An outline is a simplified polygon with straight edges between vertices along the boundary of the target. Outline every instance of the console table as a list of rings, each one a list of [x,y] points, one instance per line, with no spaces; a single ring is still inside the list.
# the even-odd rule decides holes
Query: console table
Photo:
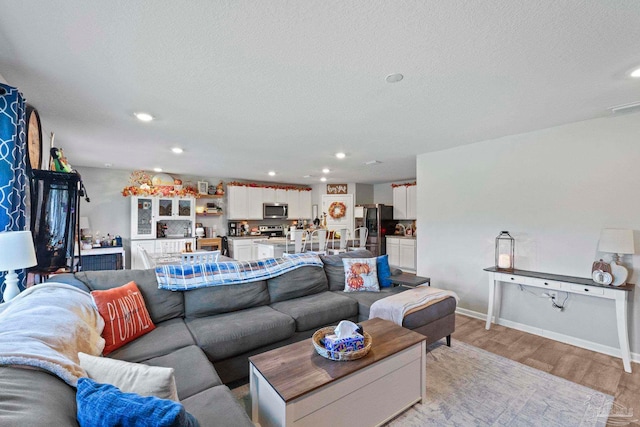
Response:
[[[500,312],[500,283],[519,284],[544,289],[583,295],[615,301],[615,306],[619,344],[625,372],[631,373],[629,340],[628,335],[628,318],[627,307],[630,293],[634,288],[634,284],[627,284],[617,287],[606,285],[599,285],[589,278],[574,277],[515,269],[511,270],[502,270],[495,267],[490,267],[483,270],[489,272],[489,297],[486,326],[489,331],[494,314],[497,323]]]

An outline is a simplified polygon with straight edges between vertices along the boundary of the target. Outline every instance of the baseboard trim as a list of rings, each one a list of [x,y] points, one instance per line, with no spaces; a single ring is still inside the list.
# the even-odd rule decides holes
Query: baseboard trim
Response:
[[[536,335],[582,348],[619,358],[621,357],[620,349],[585,340],[532,326],[499,318],[497,323],[495,317],[493,319],[494,323],[507,327]],[[458,307],[456,313],[462,315],[486,321],[486,314]],[[640,363],[640,354],[631,352],[631,362]]]

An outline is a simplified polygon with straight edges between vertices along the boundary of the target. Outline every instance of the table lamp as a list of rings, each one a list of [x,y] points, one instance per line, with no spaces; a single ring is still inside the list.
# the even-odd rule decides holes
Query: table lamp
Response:
[[[617,286],[624,285],[628,276],[628,269],[621,263],[621,259],[624,254],[635,254],[633,230],[627,229],[602,229],[598,247],[599,252],[606,252],[614,254],[611,265],[614,278],[612,285]]]
[[[10,231],[8,232],[0,232],[0,271],[7,271],[5,278],[5,286],[3,294],[3,298],[5,302],[11,300],[21,292],[18,286],[18,276],[15,270],[18,270],[34,266],[37,264],[31,231]]]

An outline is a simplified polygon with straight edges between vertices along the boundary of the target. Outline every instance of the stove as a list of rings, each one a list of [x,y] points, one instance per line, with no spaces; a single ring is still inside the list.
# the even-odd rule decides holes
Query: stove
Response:
[[[261,234],[261,235],[271,237],[282,237],[284,236],[283,227],[280,225],[262,225],[258,227]]]

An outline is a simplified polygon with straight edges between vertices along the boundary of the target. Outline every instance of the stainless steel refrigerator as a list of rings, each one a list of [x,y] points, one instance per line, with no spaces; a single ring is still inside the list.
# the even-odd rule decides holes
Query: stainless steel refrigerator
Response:
[[[368,204],[366,205],[359,205],[355,208],[357,213],[362,207],[362,216],[357,215],[355,219],[355,227],[366,227],[368,231],[368,236],[366,244],[366,248],[376,256],[386,254],[386,236],[394,234],[396,225],[398,221],[393,219],[393,206],[381,204]]]

